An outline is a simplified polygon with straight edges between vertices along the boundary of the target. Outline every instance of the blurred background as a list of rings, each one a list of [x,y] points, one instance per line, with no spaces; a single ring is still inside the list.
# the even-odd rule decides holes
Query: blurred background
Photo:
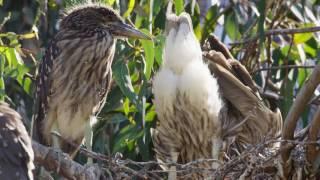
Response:
[[[315,64],[319,63],[319,33],[304,33],[300,34],[284,33],[271,36],[273,29],[285,29],[306,28],[320,25],[320,0],[314,0],[212,0],[174,0],[175,10],[178,14],[184,11],[191,13],[195,34],[202,45],[210,33],[216,34],[227,46],[238,60],[245,65],[259,87],[260,92],[265,101],[271,108],[280,107],[283,117],[285,117],[294,100],[297,93],[310,74]],[[168,0],[101,0],[93,1],[109,5],[118,10],[122,17],[144,31],[154,36],[154,41],[132,40],[119,40],[117,44],[117,50],[112,68],[114,81],[112,89],[108,96],[106,104],[99,116],[99,120],[94,129],[94,151],[108,155],[113,155],[117,152],[122,153],[124,157],[139,161],[146,161],[154,159],[150,134],[150,128],[155,126],[157,117],[155,112],[151,87],[152,77],[162,63],[162,48],[165,41],[164,37],[165,15]],[[32,115],[34,85],[37,66],[41,60],[45,48],[57,31],[58,27],[59,16],[70,7],[85,3],[85,0],[0,0],[0,99],[9,102],[24,118],[26,127],[30,130]],[[300,122],[299,128],[305,127],[319,103],[319,88],[306,108]],[[78,155],[77,160],[84,163],[85,158]]]

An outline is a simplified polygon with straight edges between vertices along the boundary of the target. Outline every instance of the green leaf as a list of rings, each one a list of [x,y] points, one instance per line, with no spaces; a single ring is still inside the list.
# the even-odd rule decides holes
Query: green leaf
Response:
[[[31,86],[32,82],[30,78],[24,78],[23,82],[22,83],[23,88],[25,92],[31,96],[32,94],[31,90]]]
[[[207,38],[210,33],[212,33],[215,27],[217,20],[219,9],[220,8],[216,5],[212,6],[211,6],[207,12],[205,19],[204,25],[202,30],[201,41],[202,43]]]
[[[184,1],[182,0],[174,0],[175,7],[176,11],[176,14],[179,15],[184,11]]]
[[[284,117],[286,117],[292,105],[293,101],[293,97],[294,87],[296,82],[297,76],[296,70],[292,71],[290,71],[289,75],[284,79],[281,88],[280,93],[283,98],[280,102],[280,106],[283,118]]]
[[[31,39],[36,37],[36,35],[33,31],[32,33],[28,33],[20,35],[19,34],[19,38],[20,40],[25,39]]]
[[[125,121],[128,120],[126,116],[125,117],[122,113],[118,113],[114,115],[113,115],[110,122],[111,123],[117,124]]]
[[[125,149],[123,148],[128,148],[128,150],[132,150],[132,148],[136,147],[134,146],[135,141],[143,135],[143,131],[139,131],[141,130],[136,126],[132,124],[130,124],[123,128],[122,128],[116,139],[116,143],[113,145],[113,149],[112,151],[113,153],[117,152],[121,152]]]
[[[295,44],[299,44],[304,43],[313,37],[313,33],[302,33],[300,34],[294,34],[294,38],[293,41]]]
[[[226,17],[226,21],[224,25],[225,27],[225,29],[229,37],[233,40],[239,39],[241,35],[238,28],[238,24],[234,13],[232,13],[227,16]]]
[[[5,65],[5,56],[1,54],[0,55],[0,100],[2,100],[2,102],[5,98],[5,84],[3,74],[4,69]]]
[[[126,116],[128,116],[130,112],[130,103],[128,98],[127,97],[124,101],[123,106],[123,111]]]
[[[306,58],[306,55],[302,44],[297,44],[299,45],[296,45],[300,58],[301,63],[302,62],[305,62]]]
[[[129,100],[135,104],[136,102],[137,104],[137,96],[134,92],[133,86],[132,85],[130,76],[128,68],[124,61],[118,60],[112,67],[114,79],[117,84],[124,95],[129,98]]]
[[[317,54],[317,47],[313,48],[313,47],[307,44],[304,44],[303,47],[305,52],[309,54],[311,57],[315,58]]]
[[[153,0],[153,4],[154,2],[153,7],[153,14],[156,14],[157,15],[160,11],[162,8],[165,1]]]
[[[105,0],[105,3],[111,6],[113,6],[113,5],[115,2],[115,0]]]
[[[258,10],[260,14],[260,15],[258,19],[258,30],[260,42],[260,48],[261,48],[265,39],[264,25],[265,19],[265,7],[266,3],[265,0],[261,0],[263,1],[259,1],[258,6]]]
[[[14,48],[7,48],[6,52],[5,50],[5,55],[8,63],[9,65],[9,67],[17,67],[18,65],[22,65],[24,64],[22,59],[21,57]]]
[[[142,45],[145,53],[146,65],[146,70],[145,74],[147,79],[150,79],[151,74],[153,65],[154,63],[155,52],[154,51],[154,45],[153,41],[147,40],[141,40]],[[148,31],[144,29],[142,31],[146,32]]]
[[[112,90],[108,93],[108,96],[105,104],[100,114],[101,115],[102,113],[102,117],[105,114],[110,112],[113,111],[121,106],[122,101],[121,101],[123,98],[123,94],[118,86],[113,87],[115,88],[110,89]]]
[[[3,101],[4,101],[5,97],[5,84],[3,76],[1,76],[0,79],[0,100]]]
[[[156,114],[155,110],[152,110],[148,111],[147,115],[146,113],[145,121],[147,122],[151,122],[155,120]]]
[[[126,18],[130,15],[134,8],[135,4],[135,0],[129,0],[127,7],[127,9],[123,16],[125,18]]]
[[[162,57],[163,49],[165,41],[165,37],[162,35],[160,35],[156,37],[156,41],[155,54],[155,59],[158,65],[162,65]]]
[[[306,69],[300,68],[298,70],[298,77],[297,82],[299,83],[299,87],[303,87],[302,86],[307,78],[309,73],[312,71],[310,69]]]

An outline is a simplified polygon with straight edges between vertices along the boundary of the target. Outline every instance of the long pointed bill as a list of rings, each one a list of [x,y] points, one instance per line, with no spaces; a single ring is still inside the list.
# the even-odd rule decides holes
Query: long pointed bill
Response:
[[[112,24],[112,33],[117,36],[124,37],[134,38],[141,39],[145,39],[149,40],[153,39],[149,36],[140,31],[134,27],[131,26],[123,23],[119,24]]]

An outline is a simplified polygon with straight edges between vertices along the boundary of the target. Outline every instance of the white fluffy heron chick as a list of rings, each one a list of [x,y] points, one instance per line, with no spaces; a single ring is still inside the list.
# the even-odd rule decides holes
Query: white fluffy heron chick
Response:
[[[171,15],[167,17],[167,33],[166,42],[164,50],[164,62],[159,72],[155,75],[153,83],[153,91],[155,98],[156,111],[159,119],[159,124],[153,132],[153,142],[158,162],[170,162],[187,163],[199,159],[219,159],[220,148],[222,143],[221,134],[221,123],[219,119],[219,113],[223,105],[223,103],[219,95],[219,89],[216,78],[210,72],[207,65],[203,61],[200,45],[194,34],[190,16],[184,12],[179,16]],[[212,167],[216,168],[218,164],[201,163],[198,167]],[[196,177],[206,177],[206,172],[193,175]],[[175,179],[176,174],[170,173],[168,179]],[[162,167],[167,169],[170,167]]]

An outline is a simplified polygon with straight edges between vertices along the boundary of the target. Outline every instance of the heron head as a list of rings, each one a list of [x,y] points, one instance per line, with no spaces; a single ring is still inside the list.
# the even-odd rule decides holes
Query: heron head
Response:
[[[103,5],[97,4],[91,4],[89,5],[85,5],[76,7],[70,10],[67,14],[61,21],[60,26],[61,28],[77,30],[89,30],[94,31],[102,29],[107,31],[115,37],[123,37],[143,39],[151,39],[149,36],[140,31],[135,27],[125,23],[119,14],[111,8]]]
[[[194,33],[190,15],[186,13],[183,13],[178,16],[172,13],[168,14],[167,12],[166,31],[166,43],[164,53],[164,65],[172,69],[175,73],[180,74],[183,70],[190,62],[195,61],[202,61],[202,54],[201,50],[200,45]]]

